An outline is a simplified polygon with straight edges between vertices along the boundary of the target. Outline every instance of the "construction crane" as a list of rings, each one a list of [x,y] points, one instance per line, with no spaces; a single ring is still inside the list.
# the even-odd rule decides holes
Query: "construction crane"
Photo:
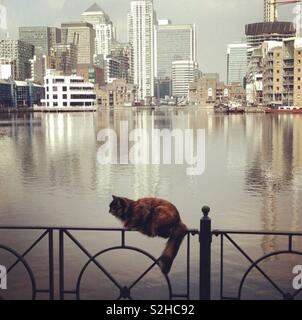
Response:
[[[268,22],[273,22],[277,21],[277,10],[278,6],[282,6],[295,4],[300,3],[301,5],[302,1],[300,0],[292,0],[282,1],[278,1],[274,0],[276,1],[265,1],[265,21]]]

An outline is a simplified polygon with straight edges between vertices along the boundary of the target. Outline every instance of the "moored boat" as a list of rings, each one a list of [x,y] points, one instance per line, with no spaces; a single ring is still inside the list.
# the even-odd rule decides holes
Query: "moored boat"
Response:
[[[302,107],[288,106],[281,106],[277,108],[266,108],[265,111],[267,113],[283,113],[298,114],[302,114]]]

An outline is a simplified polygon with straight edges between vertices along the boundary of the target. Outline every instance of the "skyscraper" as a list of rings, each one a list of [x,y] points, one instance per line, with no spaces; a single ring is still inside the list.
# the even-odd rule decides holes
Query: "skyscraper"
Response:
[[[141,100],[152,97],[154,94],[154,25],[156,19],[152,0],[146,0],[142,1],[132,1],[130,5],[130,10],[128,16],[128,33],[129,41],[133,48],[134,60],[134,82],[138,87],[138,99]]]
[[[116,32],[112,22],[109,17],[100,6],[95,3],[85,11],[82,15],[82,22],[86,22],[91,24],[95,30],[96,33],[95,38],[95,55],[103,55],[105,59],[107,55],[110,55],[111,51],[112,43],[115,39]]]
[[[276,0],[264,0],[264,22],[275,22],[277,19],[277,5]]]
[[[45,55],[49,54],[50,48],[50,30],[48,27],[44,26],[34,26],[32,27],[20,27],[19,30],[19,39],[32,45],[35,47],[35,55]]]
[[[171,78],[172,62],[179,60],[196,60],[196,25],[175,25],[171,24],[168,20],[160,20],[158,24],[155,28],[155,56],[156,54],[155,63],[156,65],[155,76],[162,79],[167,78]]]
[[[81,18],[82,16],[82,21],[85,22],[92,24],[94,26],[98,25],[99,24],[107,24],[111,22],[109,17],[104,11],[98,4],[94,3],[93,5],[89,7],[86,11],[82,13]]]
[[[247,71],[248,62],[247,61],[247,48],[248,48],[246,43],[241,43],[237,44],[229,44],[227,50],[227,84],[229,85],[233,82],[239,82],[242,84]]]
[[[62,23],[62,40],[63,44],[68,44],[72,43],[77,45],[78,49],[77,58],[77,64],[87,64],[92,65],[95,51],[95,31],[90,23],[82,22],[76,22],[72,23]]]

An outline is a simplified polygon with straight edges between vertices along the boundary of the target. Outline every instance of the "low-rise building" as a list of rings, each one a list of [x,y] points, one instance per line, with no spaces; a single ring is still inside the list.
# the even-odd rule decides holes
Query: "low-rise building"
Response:
[[[128,84],[126,80],[122,79],[118,79],[120,80],[115,80],[111,83],[97,89],[98,104],[102,107],[123,107],[132,106],[135,104],[137,87],[132,84]]]
[[[48,73],[45,77],[44,81],[44,85],[46,90],[46,98],[42,100],[43,106],[46,107],[60,107],[58,108],[67,107],[96,107],[96,95],[93,83],[85,82],[84,78],[79,76],[74,75],[68,76],[61,75],[57,72],[48,71]]]
[[[40,105],[42,100],[45,96],[45,91],[43,86],[34,83],[30,81],[22,81],[4,80],[0,80],[0,108],[23,108],[27,107],[31,108],[35,105]]]

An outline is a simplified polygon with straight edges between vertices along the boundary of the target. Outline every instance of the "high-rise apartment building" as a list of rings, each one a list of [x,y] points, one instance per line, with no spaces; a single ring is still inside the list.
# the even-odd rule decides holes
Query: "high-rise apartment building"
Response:
[[[174,25],[168,20],[159,20],[158,26],[155,26],[155,62],[156,66],[155,71],[155,77],[163,79],[168,77],[171,78],[172,62],[179,60],[191,60],[196,61],[196,25]]]
[[[61,25],[62,33],[62,44],[68,44],[72,43],[77,45],[78,50],[77,57],[77,64],[87,64],[92,65],[94,57],[95,49],[95,31],[90,23],[84,22],[76,22],[72,23],[64,23]]]
[[[264,22],[275,22],[277,19],[277,0],[264,0]]]
[[[239,82],[242,84],[247,71],[248,62],[247,61],[247,48],[248,48],[246,43],[240,43],[236,44],[229,44],[227,50],[227,84],[229,85],[234,82]]]
[[[128,39],[133,48],[134,76],[134,82],[138,87],[138,100],[147,100],[154,95],[154,26],[156,22],[156,19],[152,0],[146,0],[144,1],[132,1],[130,4],[130,10],[128,14]]]
[[[172,95],[175,97],[181,97],[185,98],[188,97],[189,91],[189,84],[195,82],[197,79],[199,75],[198,63],[194,61],[190,60],[185,60],[181,61],[173,61],[172,64]]]
[[[17,40],[11,40],[7,39],[5,40],[0,40],[0,59],[4,59],[8,62],[12,63],[15,67],[14,73],[15,77],[15,80],[25,80],[31,78],[31,68],[30,59],[32,59],[34,55],[34,46],[30,44],[23,41]]]

